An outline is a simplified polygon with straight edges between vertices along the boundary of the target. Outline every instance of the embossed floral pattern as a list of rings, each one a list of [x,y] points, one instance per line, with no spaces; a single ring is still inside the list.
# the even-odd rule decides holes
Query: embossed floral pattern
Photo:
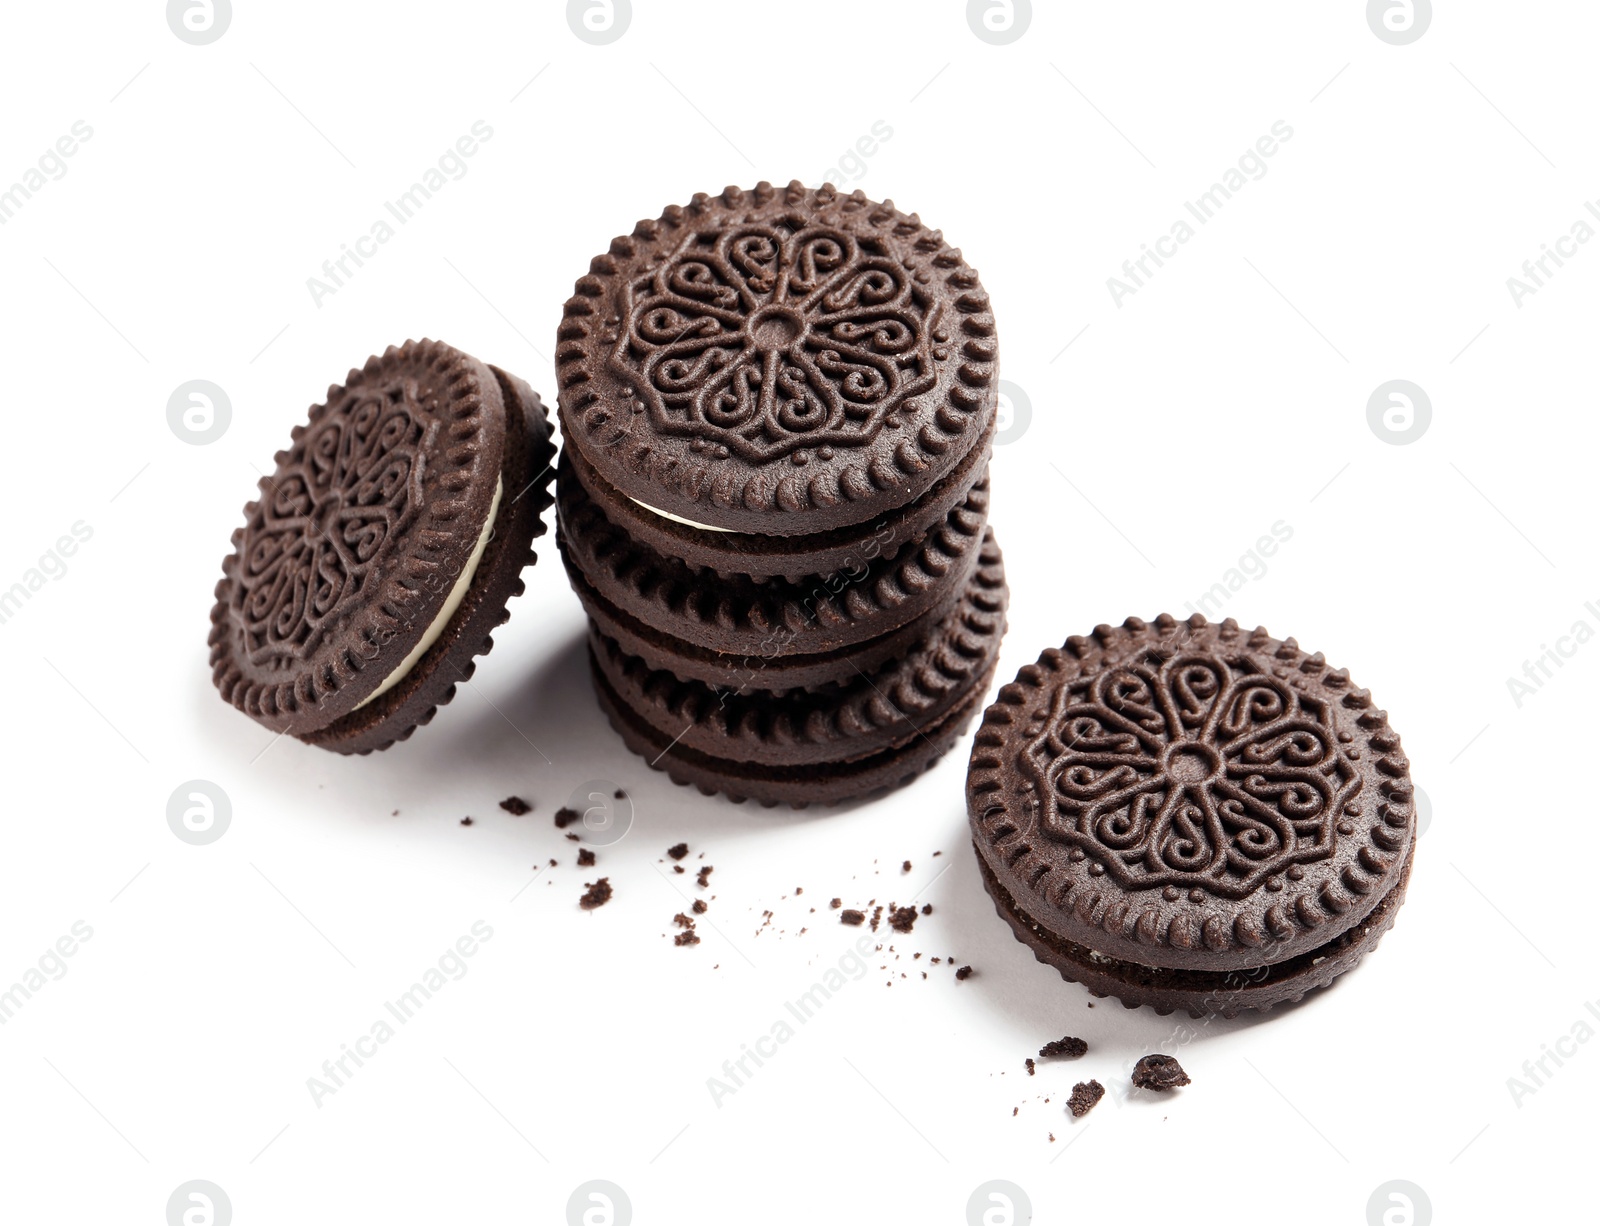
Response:
[[[317,647],[325,626],[345,599],[359,593],[420,509],[425,458],[439,427],[420,407],[415,379],[397,378],[388,383],[351,391],[348,402],[332,409],[301,436],[274,476],[268,479],[239,549],[240,564],[233,593],[233,612],[243,629],[246,650],[255,664],[278,658],[304,659]]]
[[[1273,875],[1331,854],[1340,813],[1361,785],[1340,747],[1325,705],[1242,657],[1230,662],[1206,652],[1189,652],[1161,662],[1120,666],[1062,687],[1043,726],[1031,740],[1025,758],[1040,804],[1040,825],[1047,834],[1071,843],[1125,888],[1178,887],[1230,898],[1244,897]]]
[[[689,239],[656,268],[627,287],[612,367],[632,385],[630,394],[650,413],[656,430],[692,437],[714,455],[736,453],[757,463],[782,458],[802,448],[860,446],[872,440],[894,409],[935,385],[934,371],[936,314],[903,265],[841,230],[817,226],[794,228],[776,224],[748,224]]]

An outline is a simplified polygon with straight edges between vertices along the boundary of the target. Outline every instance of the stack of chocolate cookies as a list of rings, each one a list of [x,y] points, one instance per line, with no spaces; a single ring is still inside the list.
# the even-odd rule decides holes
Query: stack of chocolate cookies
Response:
[[[558,340],[559,415],[566,443],[557,474],[558,546],[588,617],[592,674],[601,704],[627,745],[680,783],[772,805],[843,802],[909,780],[947,750],[982,706],[1004,633],[1007,592],[1000,553],[987,526],[989,456],[997,411],[995,320],[977,275],[939,233],[891,205],[796,183],[698,196],[612,242],[567,302]]]

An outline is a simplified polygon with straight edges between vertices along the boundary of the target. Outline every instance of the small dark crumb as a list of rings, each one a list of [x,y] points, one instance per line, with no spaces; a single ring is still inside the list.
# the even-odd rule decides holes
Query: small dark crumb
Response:
[[[840,914],[840,922],[845,925],[856,926],[862,925],[866,919],[865,913],[855,909],[843,909]]]
[[[581,814],[572,808],[563,806],[554,813],[554,824],[559,829],[563,829],[581,819]]]
[[[614,798],[619,800],[627,798],[624,790],[618,787],[614,792]]]
[[[1068,1100],[1068,1108],[1075,1117],[1080,1117],[1086,1114],[1101,1100],[1105,1092],[1104,1088],[1097,1080],[1076,1083]]]
[[[902,873],[908,873],[912,871],[912,862],[908,859],[902,863]]]
[[[697,879],[697,885],[702,888],[706,888],[709,883],[709,875],[714,871],[714,867],[709,865],[705,865],[698,870]]]
[[[391,816],[398,816],[400,811],[396,809],[392,811]]]
[[[682,865],[673,865],[673,871],[678,874],[682,874],[686,871]]]
[[[914,905],[904,907],[892,908],[889,917],[889,923],[891,928],[900,933],[910,933],[919,915]]]
[[[1030,1076],[1035,1076],[1035,1062],[1033,1058],[1025,1058],[1025,1065]]]
[[[836,910],[842,906],[842,900],[837,897],[830,900],[829,907]]]
[[[874,909],[870,923],[870,927],[874,932],[878,930],[879,925],[884,908],[880,905]]]
[[[681,912],[674,915],[673,920],[680,928],[689,929],[694,929],[694,920],[684,913]]]
[[[473,823],[473,818],[470,816],[465,816],[460,820],[460,824],[464,826],[471,826]]]
[[[554,867],[558,865],[558,861],[554,858],[549,858],[549,866]]]
[[[1049,1142],[1053,1143],[1056,1139],[1052,1131],[1051,1133],[1048,1134],[1048,1138]]]
[[[930,959],[930,963],[936,965],[941,963],[942,959],[936,956],[935,956]]]
[[[973,969],[970,965],[966,965],[959,968],[955,973],[955,977],[957,981],[962,981],[968,978],[974,973]]]
[[[930,915],[933,911],[933,907],[931,903],[929,904],[925,904],[921,909],[921,915]]]
[[[514,816],[522,816],[533,810],[533,806],[526,800],[518,796],[510,796],[500,802],[500,808]]]
[[[1061,1056],[1068,1058],[1079,1058],[1086,1054],[1088,1049],[1087,1043],[1080,1038],[1068,1036],[1049,1042],[1042,1046],[1039,1052],[1039,1057],[1046,1058]]]
[[[582,848],[578,851],[577,858],[577,865],[580,867],[592,867],[596,862],[596,855],[590,848]]]
[[[595,883],[585,883],[587,888],[585,893],[580,897],[579,904],[582,909],[592,910],[604,905],[611,899],[613,892],[607,877],[600,877]]]
[[[708,905],[704,899],[695,899],[692,905],[692,909],[695,914],[704,914],[708,909]]]
[[[938,857],[942,855],[942,851],[937,850],[931,854],[934,857]]]
[[[572,832],[568,832],[565,836],[567,840],[575,842],[581,841],[579,834]]]
[[[1013,1110],[1013,1117],[1017,1116],[1020,1108],[1014,1107]]]
[[[1140,1059],[1135,1065],[1131,1076],[1132,1084],[1138,1088],[1156,1090],[1168,1090],[1191,1083],[1190,1079],[1176,1059],[1170,1056],[1161,1054],[1150,1054]]]
[[[688,929],[675,935],[674,940],[675,945],[680,947],[697,945],[701,943],[701,939],[693,929]]]
[[[687,855],[689,850],[688,846],[685,842],[681,842],[667,849],[667,855],[675,861],[684,859]]]

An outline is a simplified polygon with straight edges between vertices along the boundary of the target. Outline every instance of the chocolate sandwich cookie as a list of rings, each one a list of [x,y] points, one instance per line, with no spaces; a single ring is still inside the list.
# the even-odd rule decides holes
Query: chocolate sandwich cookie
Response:
[[[903,626],[864,643],[816,654],[722,653],[662,633],[617,608],[592,589],[582,575],[568,565],[569,578],[591,620],[601,634],[617,643],[625,653],[641,658],[650,669],[669,671],[680,679],[699,681],[719,690],[763,689],[777,694],[797,690],[815,690],[870,674],[885,662],[904,655],[938,628],[962,599],[993,584],[1003,584],[1003,568],[995,579],[993,565],[999,554],[988,541],[980,549],[977,566],[962,588],[954,588],[935,607]]]
[[[744,576],[708,577],[635,541],[609,520],[564,465],[558,483],[558,543],[580,597],[601,610],[602,618],[623,614],[654,635],[666,650],[673,641],[739,661],[833,654],[891,633],[945,603],[963,585],[978,561],[988,506],[987,483],[979,483],[922,538],[905,544],[896,555],[877,555],[853,571],[814,576],[795,583],[775,579],[760,584]]]
[[[983,878],[999,913],[1038,959],[1098,995],[1198,1016],[1267,1009],[1326,985],[1375,947],[1404,900],[1416,838],[1409,763],[1384,711],[1341,670],[1262,629],[1245,632],[1231,619],[1213,626],[1198,614],[1188,620],[1127,621],[1046,652],[1000,691],[975,738],[967,785],[969,819]]]
[[[634,540],[657,553],[683,561],[691,570],[711,572],[719,576],[747,576],[758,583],[776,577],[796,584],[808,576],[854,570],[877,557],[895,554],[905,543],[919,539],[944,518],[952,507],[963,504],[975,486],[986,481],[991,439],[988,435],[957,469],[910,504],[865,523],[826,532],[786,536],[709,529],[664,516],[612,488],[574,448],[564,452],[565,481],[578,481],[608,520]]]
[[[912,779],[949,748],[980,707],[993,672],[1004,630],[1007,595],[1001,558],[991,536],[986,539],[981,570],[945,621],[909,652],[830,690],[777,696],[754,688],[724,692],[651,668],[591,627],[591,661],[602,706],[627,745],[678,782],[768,804],[833,803],[857,798]]]
[[[507,619],[507,601],[524,590],[520,571],[535,560],[530,544],[542,532],[554,451],[546,409],[527,383],[441,343],[423,339],[373,357],[311,410],[248,507],[218,584],[209,640],[214,682],[225,699],[270,729],[344,754],[383,749],[429,721],[492,646],[491,631]]]
[[[723,573],[797,576],[839,569],[886,524],[909,540],[930,530],[980,477],[994,427],[997,397],[995,324],[978,276],[936,230],[885,202],[796,183],[699,195],[612,242],[567,302],[556,349],[562,429],[593,499],[653,550]]]

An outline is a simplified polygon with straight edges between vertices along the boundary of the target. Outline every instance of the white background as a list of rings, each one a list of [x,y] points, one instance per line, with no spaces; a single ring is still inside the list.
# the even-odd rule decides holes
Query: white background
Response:
[[[794,5],[635,0],[631,28],[611,46],[580,42],[558,3],[240,3],[220,41],[186,46],[145,1],[7,6],[0,185],[16,180],[80,119],[94,135],[0,230],[7,398],[0,589],[20,581],[78,520],[93,534],[0,630],[7,690],[0,985],[18,979],[79,920],[94,934],[0,1029],[6,1215],[18,1221],[161,1222],[173,1188],[203,1178],[227,1190],[236,1222],[562,1222],[574,1187],[600,1177],[626,1189],[636,1222],[964,1221],[968,1194],[995,1177],[1025,1188],[1037,1219],[1365,1223],[1370,1194],[1392,1178],[1421,1186],[1437,1222],[1553,1220],[1589,1165],[1600,1042],[1588,1042],[1519,1103],[1507,1081],[1577,1024],[1595,998],[1593,711],[1600,643],[1586,644],[1519,707],[1506,682],[1600,601],[1593,537],[1595,243],[1517,305],[1505,284],[1600,196],[1593,127],[1594,5],[1450,3],[1409,47],[1379,41],[1359,4],[1039,3],[1024,37],[1004,47],[980,41],[956,0],[812,0]],[[258,474],[326,386],[385,345],[428,334],[517,372],[554,399],[550,356],[563,299],[611,237],[699,190],[821,177],[880,120],[893,135],[839,176],[940,226],[981,272],[998,316],[1004,376],[1031,399],[1032,426],[993,460],[994,519],[1014,594],[1001,675],[1097,623],[1185,610],[1281,519],[1294,535],[1221,612],[1324,652],[1388,709],[1433,810],[1403,913],[1375,955],[1328,992],[1262,1020],[1212,1023],[1186,1043],[1170,1019],[1092,999],[1035,962],[991,911],[969,848],[962,795],[968,741],[907,790],[839,812],[764,811],[681,790],[624,750],[593,704],[581,650],[582,619],[549,540],[478,678],[408,744],[352,761],[273,737],[216,698],[204,648],[213,581]],[[719,1106],[706,1085],[850,947],[824,903],[915,896],[936,908]],[[315,304],[306,282],[480,119],[494,134],[449,186],[334,295]],[[422,1013],[319,1106],[308,1080],[480,919],[494,935]],[[1294,134],[1209,225],[1119,307],[1105,284],[1281,119]],[[615,780],[635,799],[633,830],[599,858],[617,896],[594,914],[551,812],[588,778]],[[1367,425],[1370,392],[1397,377],[1427,389],[1434,418],[1419,442],[1390,446]],[[187,846],[166,825],[168,795],[197,777],[227,792],[232,826],[211,846]],[[165,420],[171,391],[201,377],[227,389],[232,425],[210,446],[182,442]],[[660,862],[679,839],[715,866],[701,946],[675,948],[669,920],[697,891]],[[1129,1061],[1155,1048],[1177,1050],[1194,1083],[1166,1100],[1122,1093]],[[1063,1033],[1087,1038],[1090,1056],[1025,1075],[1022,1058]],[[1061,1109],[1073,1081],[1093,1075],[1113,1090],[1082,1123]],[[518,820],[495,806],[513,792],[538,805]],[[933,954],[977,968],[963,984]]]

